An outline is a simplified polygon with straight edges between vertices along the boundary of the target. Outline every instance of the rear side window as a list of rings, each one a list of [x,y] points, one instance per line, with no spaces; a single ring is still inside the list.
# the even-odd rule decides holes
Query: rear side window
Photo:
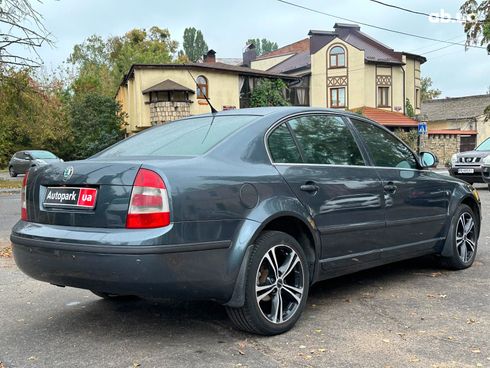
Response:
[[[376,166],[387,167],[406,168],[417,169],[417,162],[414,155],[407,146],[398,140],[395,136],[383,129],[372,124],[354,119],[350,119],[363,138],[370,152]]]
[[[297,163],[302,162],[301,156],[288,127],[287,127],[286,123],[283,123],[270,134],[268,140],[268,144],[270,153],[272,157],[273,162],[278,163]]]
[[[350,130],[345,123],[340,117],[331,115],[308,115],[293,119],[288,122],[296,137],[302,151],[305,163],[318,164],[345,165],[356,165],[360,166],[364,165],[364,160],[355,140]]]
[[[231,115],[229,116],[216,116],[213,121],[211,116],[188,119],[172,122],[159,127],[153,128],[138,134],[111,147],[97,155],[96,158],[124,157],[133,156],[194,156],[203,154],[233,133],[244,126],[259,118],[258,116],[250,115]]]

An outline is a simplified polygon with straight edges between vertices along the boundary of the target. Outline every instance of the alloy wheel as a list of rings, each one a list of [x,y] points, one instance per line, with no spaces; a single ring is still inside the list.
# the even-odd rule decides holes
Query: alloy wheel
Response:
[[[257,273],[256,280],[256,301],[263,316],[270,322],[277,324],[283,323],[289,320],[297,311],[302,301],[304,292],[304,276],[303,265],[299,256],[291,247],[283,244],[275,246],[268,250],[261,260]]]
[[[456,247],[459,257],[464,264],[470,261],[475,253],[476,243],[475,223],[471,214],[467,212],[463,212],[460,216],[458,220],[456,231]]]

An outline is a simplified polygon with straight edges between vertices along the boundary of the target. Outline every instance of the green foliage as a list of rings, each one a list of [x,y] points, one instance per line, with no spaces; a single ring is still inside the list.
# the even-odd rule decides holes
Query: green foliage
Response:
[[[278,49],[278,44],[275,42],[268,40],[265,38],[261,39],[257,38],[255,39],[250,39],[247,41],[247,45],[249,45],[253,43],[255,45],[256,51],[258,56]]]
[[[469,20],[464,23],[464,31],[467,37],[466,43],[467,45],[474,44],[479,44],[481,45],[490,44],[490,0],[466,0],[459,9],[464,18]]]
[[[415,116],[415,112],[413,107],[409,99],[407,97],[405,104],[406,115],[411,118],[414,118]]]
[[[97,94],[87,94],[79,98],[73,100],[70,105],[70,123],[73,134],[73,148],[72,159],[84,159],[115,143],[123,137],[123,133],[121,129],[124,122],[124,114],[121,110],[121,106],[113,98]]]
[[[196,30],[193,26],[184,30],[183,39],[183,46],[185,54],[191,62],[197,62],[202,56],[208,52],[208,46],[204,40],[203,34],[200,30]]]
[[[396,135],[409,146],[412,150],[417,151],[417,149],[418,133],[416,129],[412,129],[408,131],[404,131],[403,129],[396,129],[394,132],[395,136]]]
[[[437,98],[441,95],[442,92],[438,89],[434,88],[431,88],[433,83],[431,78],[429,77],[422,77],[421,80],[421,101],[428,101]]]
[[[77,75],[72,85],[72,89],[75,94],[94,93],[113,97],[124,74],[128,72],[132,64],[141,63],[157,64],[162,63],[169,63],[173,61],[173,55],[177,49],[178,43],[171,39],[169,30],[154,26],[148,31],[141,29],[132,29],[123,36],[117,36],[104,39],[96,35],[89,36],[83,43],[75,45],[72,53],[67,61],[77,68]]]
[[[272,79],[262,79],[259,83],[254,89],[251,94],[251,99],[250,103],[251,107],[272,106],[286,106],[290,105],[289,101],[285,97],[285,93],[287,86],[282,80],[278,79],[270,80]]]
[[[70,141],[70,131],[66,126],[66,111],[62,102],[55,83],[51,85],[41,85],[33,79],[27,69],[18,71],[10,69],[0,71],[0,167],[5,167],[14,152],[24,149],[41,148],[49,150],[59,155],[63,155],[63,150]]]

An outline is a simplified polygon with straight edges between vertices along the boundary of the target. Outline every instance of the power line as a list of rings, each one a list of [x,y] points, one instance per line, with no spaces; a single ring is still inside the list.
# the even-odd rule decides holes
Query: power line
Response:
[[[422,55],[426,55],[437,51],[445,49],[451,47],[456,46],[454,45],[447,45],[443,47],[442,47],[422,53]]]
[[[427,13],[413,10],[391,4],[386,3],[378,0],[369,0],[369,1],[380,4],[381,5],[393,8],[407,12],[414,14],[421,15],[433,18],[444,20],[451,20],[460,22],[462,20],[460,19],[449,17],[442,17]]]
[[[416,48],[411,51],[408,52],[413,53],[420,50],[425,49],[429,49],[433,47],[434,46],[436,46],[441,43],[439,42],[435,42],[437,43],[431,43],[431,44]],[[461,34],[459,35],[446,40],[447,41],[452,41],[461,38]]]
[[[461,46],[465,46],[469,48],[473,48],[486,49],[486,47],[473,45],[467,45],[459,43],[441,40],[425,36],[410,33],[387,28],[370,24],[339,16],[311,8],[291,2],[284,0],[276,0],[279,2],[295,7],[319,14],[349,22],[356,23],[364,26],[373,28],[389,32],[403,35],[432,41]]]

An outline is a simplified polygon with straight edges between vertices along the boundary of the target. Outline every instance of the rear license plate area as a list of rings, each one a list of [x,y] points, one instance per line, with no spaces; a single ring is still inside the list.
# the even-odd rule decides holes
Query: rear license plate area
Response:
[[[43,203],[44,207],[56,208],[79,209],[94,209],[95,207],[97,196],[97,188],[64,187],[46,187],[46,194]]]

